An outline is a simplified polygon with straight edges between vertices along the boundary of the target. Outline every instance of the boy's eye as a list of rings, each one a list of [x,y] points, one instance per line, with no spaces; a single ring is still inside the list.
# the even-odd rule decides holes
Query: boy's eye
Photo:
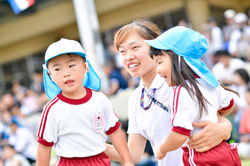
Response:
[[[161,65],[159,64],[163,63],[161,61],[157,61],[157,64]]]
[[[134,49],[138,48],[138,46],[133,46],[132,49]]]

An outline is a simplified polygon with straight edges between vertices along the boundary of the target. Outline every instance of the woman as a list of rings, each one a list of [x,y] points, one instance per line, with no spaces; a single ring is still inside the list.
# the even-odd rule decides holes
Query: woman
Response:
[[[156,66],[153,60],[150,58],[149,53],[150,47],[146,44],[144,40],[148,40],[156,38],[160,32],[159,28],[151,22],[141,20],[143,21],[136,21],[126,25],[117,31],[114,40],[115,47],[121,55],[124,68],[134,77],[141,77],[141,84],[131,94],[128,103],[128,114],[129,118],[128,133],[128,145],[135,164],[139,162],[143,154],[147,139],[150,142],[154,152],[156,152],[156,148],[168,135],[171,130],[170,118],[164,103],[169,102],[167,101],[168,87],[167,83],[156,73]],[[219,144],[223,140],[229,138],[231,130],[231,123],[224,118],[220,118],[218,124],[210,122],[200,122],[193,125],[204,128],[201,132],[193,136],[190,141],[190,146],[198,151],[206,151]],[[182,165],[182,151],[180,149],[168,153],[166,157],[158,162],[158,166],[175,166]],[[112,145],[107,145],[107,148],[105,152],[110,158],[117,161],[122,161]]]

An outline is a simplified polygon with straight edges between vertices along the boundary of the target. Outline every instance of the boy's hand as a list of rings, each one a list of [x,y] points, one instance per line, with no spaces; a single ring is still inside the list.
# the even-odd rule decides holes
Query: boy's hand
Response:
[[[157,148],[156,156],[158,160],[159,160],[163,159],[166,155],[166,153],[161,152],[160,147]]]

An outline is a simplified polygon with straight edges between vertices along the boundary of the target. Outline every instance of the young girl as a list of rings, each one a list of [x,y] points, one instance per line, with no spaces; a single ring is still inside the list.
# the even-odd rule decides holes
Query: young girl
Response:
[[[128,117],[129,121],[128,128],[128,144],[133,160],[137,163],[139,162],[143,154],[147,140],[149,140],[155,154],[158,145],[167,137],[171,130],[170,119],[167,112],[163,106],[163,108],[154,102],[148,97],[148,93],[152,94],[156,100],[162,103],[166,103],[167,99],[166,94],[168,94],[169,88],[167,84],[156,72],[156,66],[153,60],[149,56],[150,46],[143,40],[148,40],[156,38],[160,32],[159,28],[152,22],[144,20],[138,20],[124,26],[117,31],[114,40],[115,47],[121,56],[122,58],[122,63],[125,69],[134,77],[139,77],[141,80],[140,84],[130,95],[128,103]],[[221,123],[207,122],[200,122],[195,124],[201,127],[205,127],[202,131],[194,135],[189,143],[193,146],[191,147],[201,151],[205,151],[215,146],[225,139],[229,138],[231,130],[230,122],[224,118],[220,118]],[[179,149],[171,152],[164,159],[158,161],[158,166],[175,166],[182,165],[181,155],[183,150]],[[113,146],[108,145],[105,153],[114,160],[120,161],[120,158]]]
[[[82,47],[77,41],[65,39],[62,39],[49,46],[45,54],[44,77],[44,82],[46,94],[51,100],[44,108],[38,130],[38,139],[37,166],[48,166],[50,161],[51,148],[54,144],[54,149],[59,158],[57,166],[97,166],[110,165],[110,160],[105,154],[107,135],[108,135],[122,159],[121,162],[128,166],[133,164],[125,139],[120,128],[120,124],[117,117],[113,111],[111,104],[105,95],[95,90],[100,90],[100,80],[88,61],[86,61],[86,55]]]
[[[234,103],[232,92],[221,87],[216,79],[203,62],[199,59],[207,50],[207,42],[204,36],[197,32],[187,28],[179,26],[177,26],[165,32],[157,38],[153,40],[149,40],[145,41],[151,46],[150,55],[153,58],[157,65],[157,72],[169,85],[168,101],[166,104],[171,118],[172,130],[167,138],[161,143],[157,149],[157,159],[163,159],[168,152],[175,150],[182,146],[183,152],[183,162],[185,166],[203,165],[220,166],[239,166],[241,164],[236,147],[231,147],[224,141],[220,144],[206,152],[202,153],[198,152],[190,148],[186,142],[189,137],[200,131],[200,128],[191,126],[193,121],[208,121],[217,122],[218,120],[217,113],[224,115],[228,115],[232,111]]]

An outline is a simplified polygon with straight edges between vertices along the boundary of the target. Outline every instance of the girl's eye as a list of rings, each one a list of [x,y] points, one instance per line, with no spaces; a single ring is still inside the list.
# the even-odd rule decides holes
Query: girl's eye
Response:
[[[54,71],[59,71],[60,69],[59,68],[55,68]]]
[[[68,66],[70,67],[68,68],[72,68],[76,66],[73,64]]]

